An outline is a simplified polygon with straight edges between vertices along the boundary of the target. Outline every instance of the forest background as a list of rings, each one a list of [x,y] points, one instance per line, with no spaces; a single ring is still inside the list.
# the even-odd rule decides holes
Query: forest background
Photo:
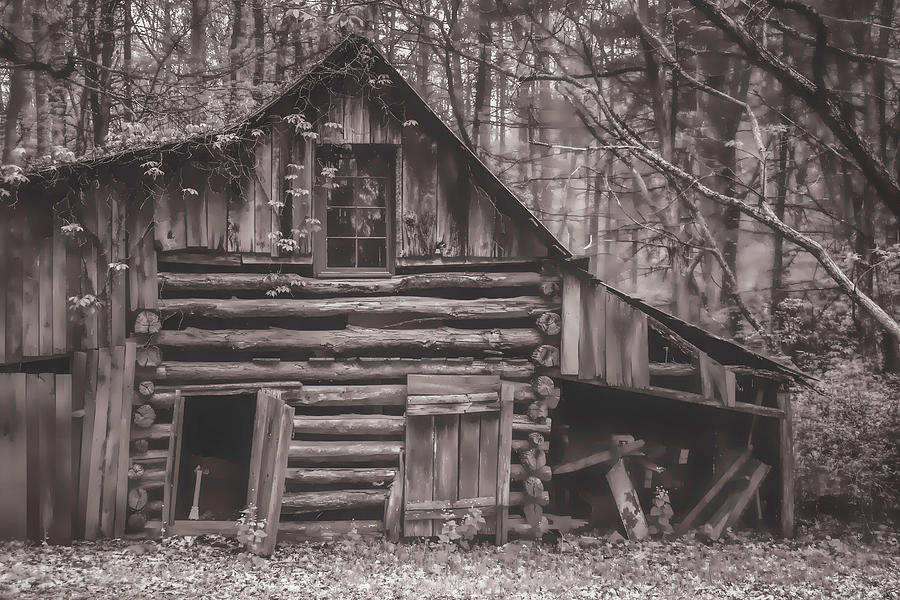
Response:
[[[589,260],[594,274],[687,320],[794,363],[819,379],[796,395],[798,492],[807,515],[825,509],[856,520],[897,519],[900,505],[900,305],[900,159],[900,20],[895,0],[330,0],[0,0],[0,175],[10,185],[31,169],[215,131],[245,116],[293,80],[344,36],[353,32],[375,40],[387,56],[467,144],[495,170],[564,244]]]

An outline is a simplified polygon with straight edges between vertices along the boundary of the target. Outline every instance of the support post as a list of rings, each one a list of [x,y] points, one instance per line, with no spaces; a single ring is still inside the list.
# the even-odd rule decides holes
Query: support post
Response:
[[[794,511],[795,503],[793,433],[792,422],[791,393],[783,386],[777,393],[778,406],[783,412],[783,416],[779,420],[779,461],[780,483],[780,531],[782,536],[786,538],[792,538],[794,534]]]

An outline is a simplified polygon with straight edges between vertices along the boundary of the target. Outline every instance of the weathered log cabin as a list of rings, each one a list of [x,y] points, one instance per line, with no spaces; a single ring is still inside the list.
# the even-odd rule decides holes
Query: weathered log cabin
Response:
[[[350,36],[281,95],[229,130],[29,173],[6,183],[0,230],[0,538],[85,538],[234,532],[241,510],[253,504],[268,533],[265,551],[278,540],[329,539],[354,530],[363,535],[429,536],[440,532],[443,518],[478,508],[486,518],[484,531],[500,541],[578,522],[617,527],[631,537],[644,537],[655,487],[667,489],[676,532],[705,525],[715,534],[744,520],[790,535],[793,527],[792,455],[789,386],[800,373],[694,327],[595,280],[511,192],[451,131],[371,43]]]

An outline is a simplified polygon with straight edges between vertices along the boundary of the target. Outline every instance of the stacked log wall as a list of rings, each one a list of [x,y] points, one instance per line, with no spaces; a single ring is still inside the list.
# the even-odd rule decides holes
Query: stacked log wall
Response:
[[[354,520],[359,533],[383,532],[385,503],[403,451],[407,375],[415,373],[497,374],[516,386],[513,432],[511,513],[520,515],[529,501],[518,456],[532,434],[550,434],[545,399],[559,399],[551,379],[534,377],[556,365],[535,363],[535,350],[559,344],[558,331],[547,330],[537,322],[559,321],[559,277],[550,264],[523,263],[515,267],[499,264],[474,270],[405,273],[389,279],[355,280],[312,279],[296,273],[269,274],[188,269],[159,272],[161,330],[149,336],[145,343],[160,350],[160,365],[142,368],[138,396],[156,415],[154,423],[137,434],[148,443],[139,461],[154,465],[148,484],[155,486],[163,447],[173,427],[171,413],[178,394],[253,393],[261,388],[281,389],[281,397],[295,408],[295,428],[290,448],[279,540],[326,538],[346,533]],[[267,292],[283,285],[291,291],[272,298]]]

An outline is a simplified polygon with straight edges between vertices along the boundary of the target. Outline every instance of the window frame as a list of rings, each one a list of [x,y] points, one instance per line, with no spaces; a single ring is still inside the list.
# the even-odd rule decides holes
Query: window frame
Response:
[[[314,170],[312,174],[313,188],[312,192],[313,214],[320,223],[321,229],[314,233],[313,246],[313,266],[315,277],[326,277],[367,278],[390,277],[394,275],[396,266],[396,248],[395,237],[396,217],[395,213],[400,185],[398,173],[399,155],[399,146],[395,144],[316,144],[312,165]],[[346,151],[350,145],[350,152],[383,151],[388,155],[391,173],[388,179],[390,187],[386,195],[385,204],[385,227],[386,261],[385,267],[328,267],[327,262],[327,196],[316,182],[319,176],[319,158],[321,154],[337,151]]]

